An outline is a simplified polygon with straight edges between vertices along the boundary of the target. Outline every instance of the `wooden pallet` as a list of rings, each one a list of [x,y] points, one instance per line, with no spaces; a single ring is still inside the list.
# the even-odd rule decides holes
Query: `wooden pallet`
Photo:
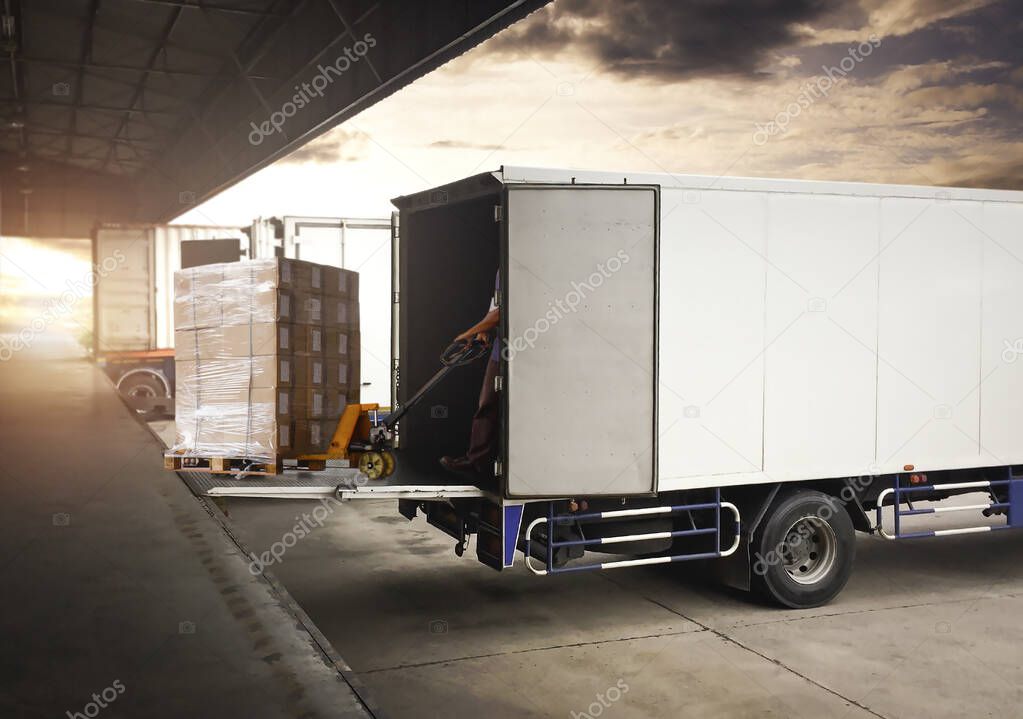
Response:
[[[283,458],[279,457],[273,462],[260,462],[239,458],[185,456],[173,454],[164,454],[164,468],[173,471],[189,471],[206,472],[214,474],[238,474],[244,471],[245,475],[273,475],[280,474],[286,470],[323,471],[328,467],[325,459],[296,459],[294,464],[284,465]]]
[[[279,457],[273,462],[255,462],[246,459],[219,457],[201,457],[166,454],[164,458],[164,469],[183,472],[193,471],[198,472],[207,472],[213,474],[239,474],[263,476],[280,474],[284,469],[282,461]]]

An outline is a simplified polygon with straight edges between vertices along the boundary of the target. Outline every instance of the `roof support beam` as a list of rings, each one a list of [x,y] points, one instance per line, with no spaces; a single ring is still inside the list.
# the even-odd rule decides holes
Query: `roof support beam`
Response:
[[[157,67],[150,68],[92,61],[66,61],[55,59],[17,57],[17,62],[28,65],[59,67],[78,70],[109,71],[119,72],[142,73],[148,72],[155,75],[191,77],[211,79],[216,78],[230,78],[234,76],[229,73],[213,73],[182,69],[161,68]],[[248,75],[252,80],[275,80],[280,78],[264,75]]]
[[[71,137],[104,142],[115,142],[119,144],[130,145],[151,145],[157,148],[161,144],[160,140],[155,138],[114,138],[102,135],[85,133],[77,131]],[[67,131],[41,126],[34,123],[27,126],[26,130],[29,136],[40,135],[66,137],[70,136]]]
[[[79,110],[85,111],[110,112],[108,113],[179,117],[182,113],[168,110],[160,110],[144,108],[120,107],[84,103],[75,107]],[[68,109],[72,107],[71,103],[41,100],[31,100],[7,98],[0,98],[0,104],[17,105],[23,105],[33,107],[47,107],[63,109]]]
[[[129,108],[134,108],[139,101],[143,97],[149,74],[148,70],[154,66],[171,34],[181,16],[182,8],[177,6],[171,13],[153,50],[150,55],[146,64],[147,69],[140,79],[128,104]],[[126,127],[129,115],[125,114],[122,118],[114,134],[114,138],[118,138]],[[109,146],[104,166],[105,169],[116,152],[117,143],[111,142]]]
[[[93,33],[100,0],[90,0],[86,29],[82,39],[78,72],[74,89],[73,104],[75,108],[71,110],[66,147],[66,153],[69,160],[72,154],[74,138],[77,128],[78,113],[77,108],[82,105],[84,77],[84,65],[92,56]]]
[[[134,2],[155,5],[161,5],[173,7],[181,9],[207,9],[225,13],[229,13],[263,17],[285,17],[288,13],[282,13],[229,6],[217,3],[210,3],[197,1],[193,2],[189,2],[185,0],[130,0]]]

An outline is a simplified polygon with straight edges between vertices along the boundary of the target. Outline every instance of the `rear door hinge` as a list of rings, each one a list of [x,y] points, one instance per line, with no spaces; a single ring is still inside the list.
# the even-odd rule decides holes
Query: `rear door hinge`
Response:
[[[495,392],[499,392],[503,391],[503,377],[499,375],[494,377],[494,388]]]
[[[393,292],[392,295],[392,300],[393,304],[399,304],[400,302],[400,293],[398,292]]]
[[[496,460],[494,464],[494,477],[501,477],[503,470],[503,465],[500,460]]]
[[[495,223],[499,223],[503,221],[503,206],[499,205],[494,205],[494,219]]]

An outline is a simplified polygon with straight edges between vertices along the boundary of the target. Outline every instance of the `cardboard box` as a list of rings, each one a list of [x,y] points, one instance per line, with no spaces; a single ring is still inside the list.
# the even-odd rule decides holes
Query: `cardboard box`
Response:
[[[223,265],[209,265],[205,267],[221,267],[229,286],[246,286],[288,290],[311,290],[311,263],[281,258],[270,258],[236,263],[223,263]]]
[[[323,266],[323,292],[325,296],[348,298],[358,300],[359,294],[358,273],[330,266]]]
[[[277,322],[290,323],[296,321],[296,305],[295,292],[291,290],[274,289],[263,286],[258,288],[240,288],[236,291],[225,292],[221,300],[222,304],[220,325],[239,325],[253,323],[270,323]]]
[[[352,382],[351,371],[351,366],[347,359],[335,359],[327,358],[325,361],[325,386],[340,389],[346,390],[350,387]]]
[[[358,302],[346,298],[328,297],[324,296],[323,301],[323,324],[327,327],[335,327],[339,329],[354,330],[357,326],[359,311]]]
[[[293,377],[292,360],[290,356],[282,357],[270,355],[263,355],[250,358],[235,358],[212,360],[179,360],[175,361],[176,383],[176,395],[180,396],[191,387],[195,387],[198,392],[207,387],[211,388],[218,384],[239,387],[256,387],[260,388],[291,387]]]
[[[233,386],[229,389],[221,388],[203,388],[200,407],[214,411],[230,409],[226,414],[235,414],[234,407],[238,408],[238,414],[244,417],[247,407],[253,427],[260,424],[270,417],[290,419],[292,407],[291,389],[283,387],[255,387],[249,388]]]
[[[360,354],[360,332],[356,329],[325,326],[324,331],[325,340],[324,351],[324,356],[342,358]]]
[[[174,272],[174,330],[182,330],[216,326],[222,324],[223,316],[223,272],[220,265],[212,265]]]
[[[296,419],[312,418],[317,419],[323,419],[328,417],[327,395],[323,387],[296,387],[290,389],[292,405],[291,418]]]
[[[323,298],[317,294],[311,294],[307,292],[296,292],[295,299],[295,323],[322,325],[324,321]]]
[[[199,404],[183,409],[177,420],[178,447],[202,456],[271,457],[277,455],[278,435],[278,426],[288,423],[288,419],[275,414],[273,402],[267,404],[242,402],[209,405]]]
[[[308,420],[296,420],[290,423],[289,439],[292,443],[292,450],[297,454],[319,454],[327,451],[337,423],[330,421]]]
[[[292,360],[292,380],[290,384],[297,387],[323,387],[325,378],[325,369],[323,357],[318,355],[293,355]]]
[[[328,388],[324,390],[326,405],[326,416],[329,418],[340,418],[349,404],[356,404],[357,400],[352,402],[348,391],[344,389]]]
[[[201,443],[212,448],[216,448],[217,455],[244,458],[271,458],[281,454],[283,449],[280,443],[278,429],[283,425],[273,422],[266,426],[250,427],[246,432],[246,425],[241,423],[214,433],[208,433],[201,436]]]
[[[185,360],[230,358],[292,353],[292,338],[293,330],[291,325],[272,323],[258,323],[256,324],[231,325],[193,330],[180,330],[175,332],[175,359]]]
[[[325,346],[325,332],[321,325],[291,325],[290,330],[290,350],[297,354],[323,354]]]

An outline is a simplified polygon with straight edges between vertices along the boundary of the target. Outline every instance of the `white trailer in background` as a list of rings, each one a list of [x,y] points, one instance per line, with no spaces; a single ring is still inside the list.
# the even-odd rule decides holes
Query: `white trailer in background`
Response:
[[[809,607],[827,602],[842,589],[852,569],[856,529],[894,539],[1023,527],[1023,422],[1023,203],[1021,192],[507,167],[397,200],[401,231],[393,298],[398,305],[394,392],[399,409],[433,375],[440,350],[484,313],[492,295],[501,312],[498,390],[503,428],[493,467],[469,477],[444,475],[436,459],[464,452],[484,368],[478,364],[446,378],[396,425],[396,491],[370,484],[378,496],[395,496],[405,517],[419,513],[457,539],[460,554],[475,533],[477,558],[496,569],[509,568],[521,549],[531,571],[546,574],[714,558],[730,584],[759,590],[788,607]],[[908,526],[938,513],[963,510],[977,515],[958,529],[935,531]],[[968,506],[935,506],[930,502],[977,491],[988,496]],[[627,554],[613,562],[579,563],[584,552]],[[329,492],[343,498],[365,495],[367,487],[339,485]],[[227,480],[210,493],[243,496],[246,489]]]
[[[175,382],[173,360],[173,273],[179,269],[213,263],[279,256],[298,258],[341,267],[358,266],[368,281],[374,281],[382,288],[389,287],[391,276],[391,218],[290,217],[259,218],[247,227],[184,225],[116,224],[98,225],[92,237],[95,269],[93,351],[95,359],[115,383],[127,402],[146,418],[173,414]],[[391,337],[388,331],[392,305],[386,289],[378,295],[370,291],[362,303],[364,316],[377,318],[375,324],[363,337],[363,371],[369,381],[363,391],[374,401],[389,405]]]
[[[93,289],[93,355],[96,362],[111,378],[127,402],[142,415],[148,418],[173,413],[174,378],[173,273],[182,268],[218,262],[235,261],[249,257],[249,238],[241,228],[220,226],[107,224],[96,227],[93,236],[93,262],[95,283]]]

